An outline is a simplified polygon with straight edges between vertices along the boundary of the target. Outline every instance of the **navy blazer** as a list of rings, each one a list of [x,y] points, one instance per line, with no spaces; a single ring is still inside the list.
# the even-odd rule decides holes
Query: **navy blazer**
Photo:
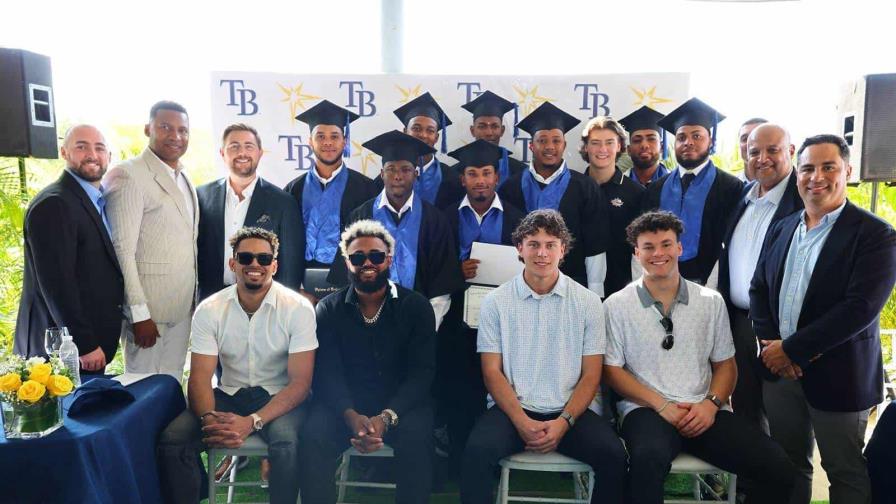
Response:
[[[735,211],[727,227],[722,246],[722,252],[719,259],[718,289],[726,303],[730,315],[733,308],[730,297],[730,278],[729,253],[732,237],[736,227],[744,213],[747,206],[745,199],[746,196],[758,182],[754,181],[745,186]],[[804,208],[803,202],[799,195],[796,184],[796,171],[795,166],[786,180],[787,186],[779,204],[772,218],[766,233],[778,221]]]
[[[864,410],[881,402],[883,377],[881,347],[879,335],[879,315],[896,282],[896,231],[884,221],[847,201],[822,248],[810,279],[795,333],[784,341],[783,348],[788,357],[803,370],[802,387],[809,404],[822,411],[851,412]],[[776,223],[769,229],[750,289],[750,316],[757,337],[764,340],[780,339],[778,305],[788,251],[802,214],[798,212]],[[765,369],[766,379],[776,379]]]
[[[296,201],[289,194],[259,176],[245,218],[244,225],[264,228],[277,234],[279,241],[278,270],[274,278],[285,286],[298,290],[304,274],[304,260],[305,238],[304,226]],[[198,236],[197,240],[199,299],[204,299],[223,288],[224,258],[224,240],[230,238],[224,236],[224,218],[227,178],[225,177],[197,188],[200,212]]]

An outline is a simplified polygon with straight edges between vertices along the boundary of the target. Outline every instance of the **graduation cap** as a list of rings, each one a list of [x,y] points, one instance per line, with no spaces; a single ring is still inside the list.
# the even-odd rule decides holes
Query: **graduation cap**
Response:
[[[467,167],[475,167],[492,166],[497,170],[499,161],[504,154],[504,150],[488,141],[480,139],[478,139],[447,154],[450,156],[459,160],[458,169],[458,173],[462,174]]]
[[[666,137],[662,127],[657,123],[667,116],[645,105],[619,120],[619,121],[629,134],[639,130],[654,130],[658,132],[661,138],[663,159],[666,157]]]
[[[472,113],[474,120],[479,117],[484,116],[493,116],[503,118],[504,114],[515,108],[516,104],[490,91],[486,90],[476,98],[461,107]]]
[[[690,99],[668,114],[656,123],[660,126],[674,135],[679,128],[685,125],[695,125],[702,126],[711,132],[712,145],[713,150],[715,145],[717,124],[726,118],[726,117],[707,104],[695,97]]]
[[[438,130],[442,131],[441,152],[447,152],[447,139],[445,133],[447,126],[453,124],[429,92],[426,92],[393,111],[406,128],[413,117],[423,116],[428,117],[434,120],[438,126]]]
[[[301,114],[294,118],[309,125],[309,130],[313,131],[315,127],[322,124],[343,127],[343,131],[345,139],[345,146],[343,152],[343,157],[349,157],[351,148],[350,137],[350,124],[361,116],[336,105],[325,99],[315,105]]]
[[[397,130],[393,130],[379,135],[363,144],[363,147],[381,156],[382,160],[382,164],[392,161],[399,160],[405,160],[411,162],[416,166],[420,157],[435,153],[435,150],[424,142],[412,136]]]
[[[537,131],[553,129],[560,129],[564,134],[580,123],[579,119],[565,112],[549,102],[545,102],[537,108],[517,124],[519,128],[534,136]]]

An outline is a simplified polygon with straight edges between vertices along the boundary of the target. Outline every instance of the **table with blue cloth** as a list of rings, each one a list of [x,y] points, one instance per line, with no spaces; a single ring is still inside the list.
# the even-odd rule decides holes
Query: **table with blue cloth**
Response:
[[[126,387],[136,397],[133,403],[96,409],[74,418],[68,417],[67,402],[63,402],[65,414],[64,426],[44,438],[29,440],[8,440],[0,437],[0,503],[161,503],[155,449],[159,433],[186,408],[181,386],[173,377],[166,375],[153,375]]]

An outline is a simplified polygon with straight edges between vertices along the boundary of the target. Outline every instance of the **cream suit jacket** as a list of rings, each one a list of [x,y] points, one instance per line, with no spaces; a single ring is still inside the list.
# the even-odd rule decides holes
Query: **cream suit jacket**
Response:
[[[190,222],[183,194],[168,171],[168,167],[147,147],[140,156],[120,163],[111,169],[104,180],[107,216],[110,222],[113,245],[122,269],[125,285],[125,302],[128,307],[144,304],[148,306],[151,319],[157,324],[176,324],[190,317],[195,300],[197,277],[196,259],[197,255],[196,241],[199,216],[198,201],[194,186],[188,181],[192,199],[194,220]]]

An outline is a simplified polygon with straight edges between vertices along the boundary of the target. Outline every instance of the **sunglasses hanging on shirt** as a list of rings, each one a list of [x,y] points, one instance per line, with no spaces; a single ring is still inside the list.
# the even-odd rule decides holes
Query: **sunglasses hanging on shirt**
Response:
[[[664,316],[660,321],[666,333],[666,335],[662,341],[662,348],[666,350],[670,350],[674,345],[674,339],[673,330],[674,326],[672,320],[668,316]]]

